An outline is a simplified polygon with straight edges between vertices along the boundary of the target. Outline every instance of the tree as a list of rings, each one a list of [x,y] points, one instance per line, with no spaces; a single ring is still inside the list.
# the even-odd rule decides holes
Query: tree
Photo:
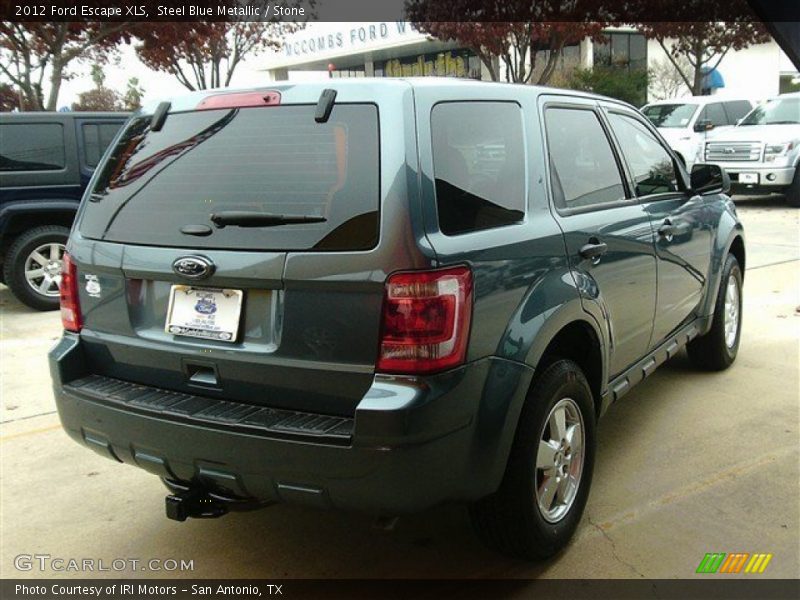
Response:
[[[141,102],[144,95],[144,89],[140,84],[139,79],[135,77],[131,77],[128,81],[126,91],[122,99],[123,106],[124,110],[131,111],[135,111],[141,108]]]
[[[296,30],[300,25],[294,23],[230,21],[224,22],[159,23],[142,28],[135,28],[134,32],[140,41],[137,47],[137,52],[142,61],[152,69],[172,74],[189,90],[205,89],[229,86],[236,68],[246,56],[256,54],[268,48],[279,49],[283,36]]]
[[[0,111],[7,112],[21,109],[20,108],[20,97],[18,91],[16,90],[10,85],[6,83],[0,83]]]
[[[647,22],[639,24],[638,29],[650,39],[656,40],[693,95],[701,95],[704,74],[708,71],[717,68],[730,49],[740,50],[755,44],[768,42],[771,38],[762,24],[758,22],[744,0],[685,0],[680,3],[672,3],[670,7],[676,21],[666,22]],[[692,20],[699,14],[706,15],[707,21]]]
[[[576,44],[587,37],[597,40],[602,39],[602,30],[608,23],[579,19],[582,14],[593,14],[588,0],[543,0],[536,2],[517,0],[453,0],[447,3],[436,0],[406,0],[406,14],[417,29],[444,41],[454,41],[471,49],[482,61],[494,81],[501,79],[495,64],[499,60],[506,66],[506,80],[521,83],[536,82],[540,84],[547,83],[554,73],[565,45]],[[548,50],[545,65],[537,65],[539,51]],[[456,22],[448,21],[455,14],[465,20]]]
[[[79,111],[118,111],[123,109],[121,96],[115,91],[104,86],[105,76],[102,67],[98,64],[93,64],[91,71],[91,76],[95,85],[95,88],[79,94],[77,102],[73,103],[72,110]]]
[[[635,70],[629,71],[612,67],[595,65],[592,69],[576,69],[567,79],[564,86],[572,89],[594,93],[618,99],[640,107],[646,100],[648,84],[648,72],[644,70]]]
[[[680,72],[688,72],[690,68],[690,64],[686,58],[682,56],[677,58],[680,65],[680,70],[676,68],[670,60],[666,58],[654,61],[650,68],[649,89],[650,95],[656,100],[663,100],[678,97],[682,89],[689,91]]]
[[[20,92],[23,110],[56,110],[62,81],[70,76],[69,67],[75,60],[91,57],[101,62],[120,41],[127,38],[126,23],[119,22],[21,22],[0,21],[0,71]],[[44,88],[46,78],[49,89],[46,93]]]

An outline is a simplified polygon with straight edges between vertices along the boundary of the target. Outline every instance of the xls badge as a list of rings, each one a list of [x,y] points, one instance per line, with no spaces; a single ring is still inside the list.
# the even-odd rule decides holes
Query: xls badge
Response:
[[[87,293],[90,297],[97,298],[101,298],[102,289],[101,285],[97,276],[92,274],[86,274],[85,277],[86,282],[85,289]]]

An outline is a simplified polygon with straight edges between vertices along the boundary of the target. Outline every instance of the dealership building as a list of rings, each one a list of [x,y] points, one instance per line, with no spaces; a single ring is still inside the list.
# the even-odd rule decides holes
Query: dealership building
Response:
[[[489,71],[474,52],[454,42],[441,42],[415,30],[409,22],[387,22],[355,23],[311,22],[304,29],[286,37],[281,49],[266,58],[264,67],[273,81],[347,77],[450,76],[489,80]],[[800,74],[774,41],[738,51],[730,50],[720,64],[709,88],[709,93],[732,97],[742,97],[756,100],[800,88]],[[631,70],[656,67],[668,60],[664,51],[657,42],[647,40],[632,28],[609,29],[603,42],[593,42],[588,38],[564,49],[559,59],[559,68],[565,70],[576,67],[590,68],[596,64]],[[547,57],[544,50],[537,59],[537,68],[541,69]],[[502,63],[499,67],[500,79],[504,79]]]

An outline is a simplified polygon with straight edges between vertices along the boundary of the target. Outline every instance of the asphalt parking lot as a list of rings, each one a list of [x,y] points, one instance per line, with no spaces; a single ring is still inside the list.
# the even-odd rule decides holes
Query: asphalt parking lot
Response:
[[[727,372],[710,375],[693,370],[685,355],[679,355],[610,409],[600,424],[598,459],[591,496],[576,538],[563,554],[546,563],[530,564],[507,560],[484,549],[472,534],[464,507],[448,506],[400,519],[392,532],[374,530],[370,517],[284,506],[212,520],[168,521],[164,516],[164,489],[158,479],[134,467],[113,463],[73,443],[60,428],[51,393],[46,353],[60,334],[59,313],[35,313],[20,304],[0,285],[0,577],[77,577],[79,573],[15,569],[16,555],[43,553],[53,557],[112,561],[117,558],[193,560],[193,571],[176,572],[128,570],[91,573],[87,576],[132,577],[180,576],[210,578],[460,577],[669,578],[691,577],[706,552],[773,553],[764,577],[800,578],[800,210],[786,208],[780,198],[736,199],[747,232],[747,263],[743,335],[738,362]]]

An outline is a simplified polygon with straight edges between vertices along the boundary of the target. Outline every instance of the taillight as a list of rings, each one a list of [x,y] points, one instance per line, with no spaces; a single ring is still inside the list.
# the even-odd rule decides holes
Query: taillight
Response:
[[[472,311],[472,273],[466,266],[439,270],[398,273],[389,277],[386,286],[383,308],[380,351],[376,367],[379,372],[413,374],[422,374],[445,370],[463,363],[465,359]]]
[[[82,325],[82,320],[78,295],[78,290],[77,269],[69,254],[65,253],[63,259],[60,287],[60,308],[63,328],[68,331],[79,333],[81,331]]]

